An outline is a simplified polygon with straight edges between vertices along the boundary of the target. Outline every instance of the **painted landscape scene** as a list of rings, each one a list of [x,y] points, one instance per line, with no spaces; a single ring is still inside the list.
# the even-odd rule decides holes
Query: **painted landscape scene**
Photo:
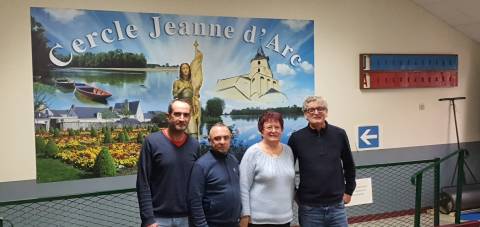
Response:
[[[294,20],[191,16],[151,13],[139,13],[41,8],[32,7],[31,12],[32,51],[35,136],[38,183],[136,174],[138,156],[145,136],[167,127],[167,108],[170,101],[177,98],[188,100],[192,107],[192,119],[186,132],[200,141],[202,152],[208,151],[207,132],[214,123],[222,122],[229,126],[234,136],[231,152],[240,159],[247,147],[261,140],[257,125],[258,115],[267,110],[274,110],[284,114],[285,128],[282,140],[285,144],[292,132],[306,126],[301,107],[304,97],[314,92],[313,58],[313,21]]]

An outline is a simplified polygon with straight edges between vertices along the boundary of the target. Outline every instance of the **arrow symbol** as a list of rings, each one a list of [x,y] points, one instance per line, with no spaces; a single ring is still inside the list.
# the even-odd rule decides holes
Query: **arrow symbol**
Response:
[[[371,145],[371,141],[370,143],[369,139],[377,139],[378,137],[378,135],[368,135],[371,130],[372,129],[368,129],[366,130],[365,130],[363,134],[360,137],[360,138],[365,144],[370,145]]]

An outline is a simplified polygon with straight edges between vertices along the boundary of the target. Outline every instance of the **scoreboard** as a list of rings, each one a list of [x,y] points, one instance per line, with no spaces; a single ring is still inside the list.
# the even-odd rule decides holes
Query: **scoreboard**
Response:
[[[458,86],[458,55],[450,54],[360,54],[360,88],[365,89],[409,88],[442,87],[454,87]]]

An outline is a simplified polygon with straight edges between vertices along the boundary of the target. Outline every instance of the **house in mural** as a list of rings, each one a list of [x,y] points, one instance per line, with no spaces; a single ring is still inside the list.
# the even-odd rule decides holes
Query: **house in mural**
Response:
[[[53,119],[56,124],[50,124],[55,125],[62,129],[68,129],[70,128],[74,129],[87,128],[93,127],[97,128],[120,119],[120,116],[114,112],[111,108],[99,107],[79,107],[72,105],[68,112],[66,117],[54,118]]]
[[[114,108],[113,106],[113,111],[124,118],[130,118],[138,120],[139,122],[143,122],[145,121],[144,114],[141,107],[140,102],[141,101],[135,101],[129,102],[128,100],[124,100],[126,101],[122,103],[115,103]]]
[[[67,129],[73,129],[88,128],[92,127],[97,128],[107,125],[119,124],[122,125],[131,125],[140,124],[141,122],[145,122],[144,113],[143,113],[140,105],[140,101],[127,102],[127,101],[123,103],[117,103],[112,107],[81,107],[73,105],[67,110],[51,110],[48,108],[44,108],[40,111],[36,111],[34,114],[35,128],[38,129],[42,128],[48,131],[52,128]],[[132,119],[127,121],[123,118]]]
[[[95,127],[96,128],[101,127],[107,124],[111,124],[120,119],[120,116],[112,111],[112,108],[84,107],[78,107],[73,105],[67,110],[51,110],[47,108],[41,111],[35,112],[35,116],[34,118],[35,124],[35,128],[38,129],[42,128],[48,131],[53,128],[58,128],[63,130],[70,129],[75,129]]]
[[[160,114],[164,114],[164,115],[168,114],[162,111],[149,111],[144,113],[144,122],[151,122],[152,119],[156,116]]]
[[[250,61],[250,72],[246,74],[241,75],[218,80],[216,86],[216,92],[219,97],[225,97],[231,99],[246,101],[255,101],[263,103],[278,104],[283,104],[287,103],[287,97],[280,89],[280,81],[274,78],[269,62],[269,57],[265,55],[262,47],[259,47],[255,56]]]
[[[35,129],[43,129],[48,131],[52,127],[56,127],[60,128],[60,125],[57,123],[62,121],[58,119],[74,119],[77,117],[68,116],[69,110],[51,110],[47,107],[43,107],[39,110],[34,112],[34,117]],[[53,123],[55,125],[50,125]]]
[[[41,111],[35,111],[34,114],[34,120],[35,130],[40,129],[48,130],[50,127],[50,116],[53,115],[52,111],[48,110],[49,109],[45,109]]]

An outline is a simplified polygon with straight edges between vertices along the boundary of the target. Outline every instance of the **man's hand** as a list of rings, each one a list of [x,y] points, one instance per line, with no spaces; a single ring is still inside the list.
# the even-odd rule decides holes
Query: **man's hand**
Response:
[[[154,224],[147,225],[146,227],[158,227],[160,226],[156,223],[152,223]]]
[[[344,192],[343,198],[344,204],[346,204],[350,203],[351,199],[351,195],[345,194]]]
[[[238,226],[243,227],[248,227],[248,225],[250,221],[250,216],[242,216],[240,220],[240,225]]]

